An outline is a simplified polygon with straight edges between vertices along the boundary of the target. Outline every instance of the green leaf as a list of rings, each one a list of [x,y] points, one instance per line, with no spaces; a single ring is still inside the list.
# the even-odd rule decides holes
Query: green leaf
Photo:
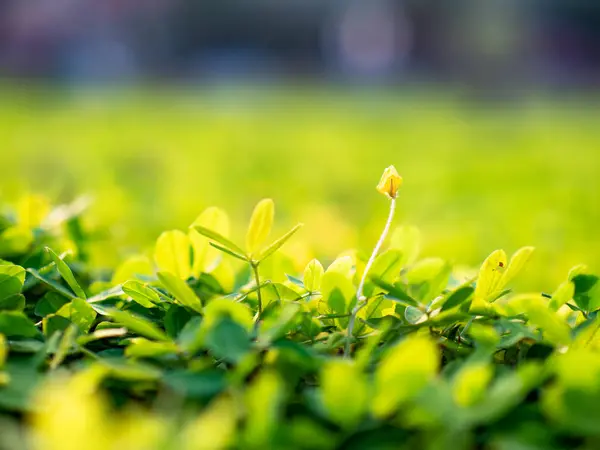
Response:
[[[77,336],[78,332],[78,328],[75,324],[71,324],[63,333],[59,342],[58,347],[49,365],[51,370],[55,370],[64,360],[73,346],[75,345],[75,340]]]
[[[261,324],[259,332],[259,337],[258,341],[261,345],[265,345],[278,339],[283,337],[290,329],[293,325],[300,309],[300,305],[293,303],[286,303],[277,316],[271,319],[272,318],[265,319]]]
[[[258,256],[258,261],[261,261],[267,258],[275,252],[285,244],[304,224],[298,224],[289,231],[284,235],[275,241],[262,251],[259,257]]]
[[[366,414],[370,399],[369,385],[366,377],[358,366],[352,361],[336,359],[326,362],[323,366],[320,377],[321,383],[321,397],[325,410],[332,421],[348,429],[354,428]]]
[[[7,337],[34,338],[41,337],[41,333],[37,328],[22,312],[0,312],[0,333],[5,335]]]
[[[126,311],[111,308],[106,311],[108,316],[112,318],[121,325],[125,327],[132,332],[136,333],[141,336],[158,341],[170,341],[169,337],[160,329],[150,321],[142,317]]]
[[[168,272],[158,272],[157,275],[160,281],[167,291],[173,295],[181,304],[199,313],[202,313],[202,302],[196,295],[186,282],[179,278]]]
[[[184,280],[190,277],[192,272],[191,263],[191,243],[188,235],[178,230],[164,231],[159,237],[156,242],[154,253],[154,259],[156,264],[161,271],[169,272]]]
[[[122,358],[107,358],[98,360],[101,365],[108,369],[108,374],[115,378],[127,381],[157,381],[163,373],[154,366],[147,364],[143,364],[137,361],[121,359]]]
[[[132,256],[118,266],[113,275],[111,282],[112,285],[117,285],[122,284],[129,280],[142,276],[149,276],[153,274],[153,269],[149,259],[145,256]]]
[[[44,336],[49,339],[57,332],[62,333],[70,326],[74,324],[71,321],[65,317],[52,314],[45,317],[42,321],[42,328]]]
[[[60,294],[69,299],[78,298],[73,293],[60,284],[53,280],[47,278],[34,269],[28,268],[27,271],[29,273],[35,278],[54,291]]]
[[[558,311],[560,308],[562,306],[573,298],[575,291],[575,286],[571,281],[562,282],[552,295],[549,304],[549,308],[554,311]]]
[[[26,299],[22,294],[15,294],[0,300],[0,310],[18,311],[22,311],[25,309]]]
[[[250,448],[274,448],[272,441],[276,435],[275,431],[280,423],[284,398],[284,392],[285,386],[280,376],[276,373],[272,371],[267,370],[261,372],[250,384],[244,393],[244,402],[247,414],[243,437],[245,444],[243,447]]]
[[[502,288],[500,282],[506,270],[507,264],[507,258],[504,250],[496,250],[486,258],[481,267],[478,278],[474,295],[476,301],[488,301],[489,297],[493,295]]]
[[[130,344],[125,351],[125,356],[133,358],[154,358],[166,355],[178,353],[178,346],[173,342],[163,341],[159,342],[151,341],[144,338],[135,338],[130,340]]]
[[[474,291],[474,288],[470,286],[462,286],[457,289],[450,293],[450,294],[444,302],[441,309],[442,312],[450,309],[460,305],[467,301],[470,298]]]
[[[336,258],[328,267],[325,273],[338,273],[349,279],[353,278],[352,277],[353,269],[354,262],[351,256],[346,255]]]
[[[535,249],[536,248],[528,246],[529,247],[523,247],[516,251],[512,256],[507,269],[504,273],[499,283],[498,289],[504,288],[524,267],[529,260]]]
[[[171,304],[168,309],[164,317],[164,327],[168,335],[172,338],[176,338],[180,333],[186,324],[192,317],[186,308],[183,307],[176,304]]]
[[[465,363],[454,377],[452,389],[454,400],[460,407],[470,407],[480,402],[485,396],[485,392],[492,379],[494,372],[493,368],[490,364],[481,362]]]
[[[50,291],[52,292],[48,292],[36,303],[34,313],[40,317],[44,317],[55,313],[65,304],[69,303],[69,299],[55,292]]]
[[[211,242],[210,245],[212,247],[235,258],[243,261],[247,261],[248,260],[246,256],[236,253],[228,249],[213,242]]]
[[[2,264],[0,267],[0,302],[5,299],[20,293],[23,287],[26,272],[22,267],[12,264]]]
[[[201,226],[205,228],[216,232],[223,236],[229,236],[229,219],[226,213],[222,209],[214,207],[209,207],[201,213],[191,225],[189,233],[190,238],[194,252],[193,265],[193,274],[197,277],[203,272],[207,272],[215,262],[219,255],[216,251],[211,248],[209,239],[198,232],[193,226]]]
[[[375,260],[369,274],[370,278],[376,278],[388,284],[393,284],[399,275],[403,265],[403,254],[398,250],[391,249],[380,254]]]
[[[246,248],[249,254],[253,254],[258,251],[271,232],[274,216],[274,203],[272,199],[262,199],[256,206],[251,217],[246,237]]]
[[[86,299],[87,298],[85,293],[76,280],[70,268],[53,250],[46,246],[46,250],[50,255],[63,279],[65,280],[76,296],[82,299]]]
[[[197,373],[190,371],[177,370],[166,372],[163,377],[163,382],[171,389],[175,392],[187,398],[198,399],[205,399],[213,397],[222,391],[227,387],[227,379],[224,371],[211,370]]]
[[[424,302],[428,302],[436,297],[447,286],[451,271],[450,267],[442,258],[427,258],[418,262],[412,266],[405,276],[408,283],[411,287],[414,293],[416,290],[417,297]]]
[[[248,305],[232,301],[231,299],[222,298],[212,300],[206,307],[204,311],[204,320],[202,324],[202,335],[206,334],[214,325],[224,318],[229,318],[241,326],[248,332],[250,332],[254,324],[252,313]],[[204,336],[200,336],[201,340]]]
[[[160,298],[157,292],[155,291],[145,283],[135,280],[129,280],[122,285],[123,292],[132,298],[137,303],[146,308],[152,308],[160,303]]]
[[[416,300],[406,293],[406,292],[398,281],[392,285],[384,282],[384,281],[377,278],[372,278],[372,281],[379,287],[388,292],[388,295],[393,298],[404,302],[409,305],[417,307],[420,305]]]
[[[229,250],[237,256],[235,257],[246,259],[244,250],[243,250],[229,239],[219,233],[212,230],[199,225],[195,225],[191,227],[199,233],[204,236],[214,241]]]
[[[417,308],[412,306],[407,306],[404,312],[404,316],[407,322],[411,324],[415,324],[420,323],[426,320],[428,316],[424,312]]]
[[[342,274],[337,272],[326,272],[323,276],[321,284],[321,290],[323,301],[330,307],[325,311],[319,311],[322,313],[336,313],[340,314],[348,312],[355,298],[355,288],[351,281]]]
[[[558,347],[570,345],[571,340],[571,329],[565,321],[553,311],[549,309],[545,301],[541,298],[528,298],[524,296],[521,301],[523,309],[529,320],[529,323],[537,327],[542,331],[544,339]]]
[[[316,259],[314,259],[308,263],[304,271],[303,282],[305,289],[311,292],[315,292],[320,290],[322,278],[324,274],[324,269],[320,262]]]
[[[412,335],[387,351],[375,373],[375,395],[370,404],[374,415],[380,418],[384,417],[392,412],[402,403],[417,396],[436,375],[439,369],[440,363],[439,351],[435,343],[426,336],[416,336]]]
[[[573,298],[578,307],[585,311],[592,311],[600,307],[600,277],[594,275],[584,274],[578,274],[571,279],[575,287]]]
[[[211,328],[206,337],[205,346],[210,350],[214,357],[233,363],[240,361],[250,350],[250,338],[245,328],[229,318],[224,318],[220,320]]]
[[[84,300],[77,298],[61,307],[56,313],[56,315],[64,317],[68,319],[80,329],[83,333],[87,333],[90,329],[94,322],[96,317],[96,311]]]

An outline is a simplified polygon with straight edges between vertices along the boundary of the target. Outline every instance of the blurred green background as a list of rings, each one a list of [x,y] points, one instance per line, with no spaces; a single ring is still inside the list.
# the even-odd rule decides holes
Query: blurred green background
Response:
[[[149,249],[162,229],[186,228],[205,207],[215,205],[225,208],[233,218],[233,235],[241,237],[254,204],[263,197],[273,197],[277,208],[277,225],[281,230],[300,220],[307,225],[290,248],[304,264],[313,254],[327,261],[352,246],[369,251],[386,217],[387,201],[374,190],[383,168],[393,163],[404,177],[396,224],[414,224],[422,230],[424,256],[441,256],[457,264],[476,266],[496,247],[511,252],[524,245],[534,245],[538,250],[525,276],[520,277],[521,288],[552,290],[575,264],[586,263],[594,270],[600,269],[600,243],[597,232],[600,215],[600,162],[597,152],[600,147],[600,113],[592,102],[538,99],[499,103],[470,101],[445,93],[392,89],[332,89],[307,84],[303,86],[203,88],[72,89],[2,86],[0,113],[0,193],[3,203],[16,201],[24,192],[40,193],[55,202],[66,202],[86,193],[94,199],[86,223],[95,237],[94,262],[105,267],[133,252]]]

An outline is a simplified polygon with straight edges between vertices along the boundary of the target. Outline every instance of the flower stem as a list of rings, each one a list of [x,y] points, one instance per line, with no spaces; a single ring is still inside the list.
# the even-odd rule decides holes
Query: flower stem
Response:
[[[252,262],[250,262],[253,271],[257,288],[258,310],[258,315],[257,322],[260,318],[262,314],[262,296],[261,292],[260,279],[258,269],[258,263]]]
[[[364,286],[366,282],[368,274],[383,244],[391,226],[395,212],[396,202],[396,198],[391,198],[389,215],[387,221],[378,241],[375,246],[371,255],[367,263],[358,287],[356,296],[357,302],[351,313],[348,328],[348,332],[343,356],[348,357],[350,352],[350,345],[352,338],[357,314],[367,303],[367,298],[363,295]]]

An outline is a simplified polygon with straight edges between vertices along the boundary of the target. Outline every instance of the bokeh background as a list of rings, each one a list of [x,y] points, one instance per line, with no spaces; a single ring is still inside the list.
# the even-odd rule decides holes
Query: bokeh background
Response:
[[[478,265],[493,249],[504,248],[510,252],[525,244],[539,249],[522,284],[531,289],[551,290],[577,262],[600,269],[600,112],[597,101],[600,84],[600,3],[593,0],[371,1],[268,0],[186,1],[174,0],[3,0],[0,4],[0,201],[10,206],[27,192],[45,196],[54,202],[69,202],[83,194],[92,200],[86,226],[94,238],[93,263],[106,267],[132,253],[149,249],[162,229],[186,228],[203,208],[214,204],[226,208],[234,219],[234,235],[242,236],[252,207],[261,197],[275,198],[280,230],[300,220],[307,226],[288,249],[305,262],[314,254],[327,261],[352,246],[367,251],[379,233],[388,203],[373,189],[384,167],[393,163],[406,180],[400,196],[398,223],[417,225],[422,231],[424,256],[441,256],[461,265]]]

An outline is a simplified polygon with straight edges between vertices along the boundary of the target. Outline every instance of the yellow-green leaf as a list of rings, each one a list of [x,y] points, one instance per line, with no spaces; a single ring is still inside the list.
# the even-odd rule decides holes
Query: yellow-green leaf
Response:
[[[535,249],[530,246],[528,247],[523,247],[516,251],[512,256],[508,265],[508,267],[502,276],[497,289],[499,290],[505,287],[524,267],[530,258]]]
[[[213,266],[220,255],[219,251],[210,245],[210,239],[193,227],[197,226],[201,226],[207,229],[215,231],[224,237],[228,237],[230,228],[229,219],[225,211],[216,207],[209,207],[200,214],[192,224],[189,233],[194,253],[192,270],[195,276],[199,276],[200,273],[209,271]]]
[[[96,318],[97,314],[91,305],[84,300],[79,298],[75,298],[70,302],[62,306],[56,313],[56,315],[63,317],[69,320],[79,328],[84,333],[88,333]]]
[[[316,259],[314,259],[308,263],[304,271],[303,282],[306,289],[310,292],[314,292],[319,290],[321,286],[321,281],[324,273],[324,269],[321,263]]]
[[[507,266],[507,258],[504,250],[496,250],[485,259],[480,269],[474,296],[475,296],[475,301],[488,301],[493,294],[499,290],[498,286]]]
[[[129,280],[123,284],[122,288],[124,293],[131,297],[136,302],[146,308],[151,308],[157,305],[160,301],[159,295],[145,283],[135,280]]]
[[[181,279],[188,279],[191,275],[191,244],[188,235],[179,230],[165,231],[158,238],[155,246],[154,257],[155,262],[159,270],[169,272],[177,276]]]
[[[339,257],[330,264],[325,273],[338,273],[351,280],[352,276],[354,262],[351,256],[346,255]]]
[[[403,255],[399,250],[391,249],[378,255],[373,264],[369,274],[370,277],[376,278],[388,284],[393,284],[401,272]]]
[[[260,261],[264,260],[275,252],[285,244],[285,243],[304,225],[300,223],[295,226],[289,231],[281,237],[275,241],[262,251],[258,259]]]
[[[263,199],[256,205],[251,218],[246,238],[246,246],[248,253],[253,254],[260,248],[270,233],[272,227],[274,216],[274,202],[270,199]]]
[[[486,390],[493,377],[493,369],[491,365],[487,363],[473,363],[464,365],[455,376],[453,382],[452,391],[454,400],[459,406],[466,407],[471,406],[479,402],[484,398]]]
[[[352,361],[338,359],[329,361],[323,365],[321,376],[321,392],[323,404],[330,418],[335,422],[346,428],[351,428],[357,425],[368,409],[369,397],[369,384],[367,379],[360,368]]]
[[[563,305],[572,299],[575,291],[575,285],[570,281],[565,281],[559,285],[552,295],[549,304],[549,308],[554,311],[558,311]]]
[[[76,280],[70,268],[53,250],[46,246],[46,250],[49,254],[56,265],[59,272],[62,277],[77,296],[82,299],[86,299],[86,295],[85,293]]]
[[[160,281],[169,292],[183,305],[200,313],[202,312],[202,302],[184,280],[178,278],[169,272],[158,272],[157,275]]]
[[[436,375],[439,369],[440,361],[439,351],[435,343],[428,336],[412,335],[389,350],[383,358],[375,374],[375,395],[371,403],[372,411],[376,417],[384,417],[392,412],[402,403],[417,396],[421,391]]]
[[[178,352],[178,346],[173,342],[164,341],[156,342],[141,337],[132,339],[130,344],[125,351],[125,356],[134,358],[157,357],[169,354],[173,354]]]
[[[282,406],[284,390],[284,384],[280,377],[275,372],[269,371],[264,371],[257,376],[249,386],[244,395],[244,401],[246,408],[246,423],[244,431],[245,448],[273,448],[272,443],[282,410]]]
[[[106,310],[107,315],[129,330],[141,336],[158,341],[170,341],[169,337],[165,334],[165,332],[159,328],[147,319],[129,312],[111,308]]]
[[[76,338],[78,333],[78,328],[75,324],[71,324],[63,332],[57,349],[48,367],[52,370],[56,369],[64,360],[75,343]]]
[[[142,275],[152,275],[153,271],[151,263],[148,257],[144,256],[134,256],[127,259],[117,267],[112,278],[111,283],[113,285],[117,285]]]

